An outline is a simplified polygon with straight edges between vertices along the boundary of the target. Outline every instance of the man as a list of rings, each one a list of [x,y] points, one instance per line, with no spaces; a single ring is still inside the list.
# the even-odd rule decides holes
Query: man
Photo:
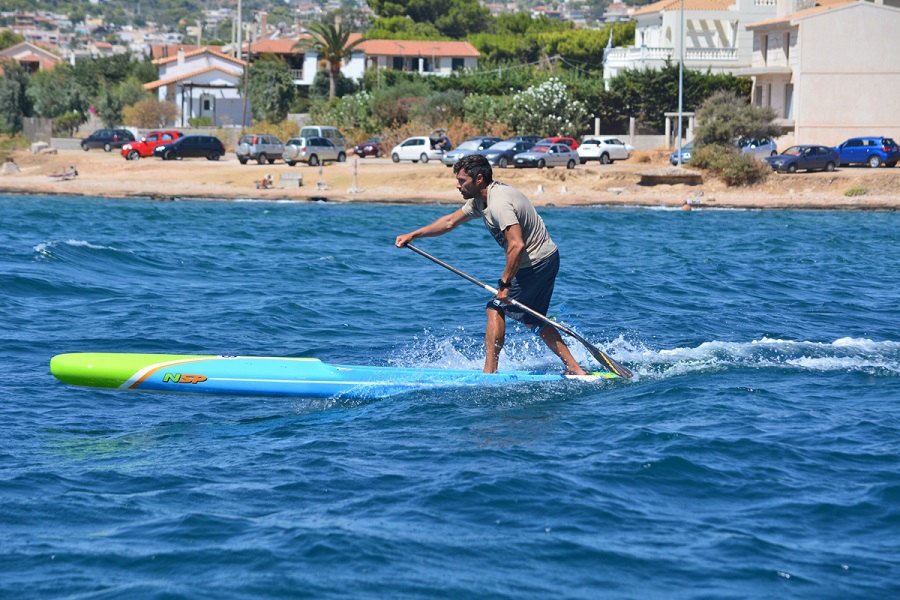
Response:
[[[487,305],[487,325],[485,337],[486,354],[484,372],[491,373],[496,372],[501,351],[505,340],[505,319],[507,315],[531,328],[565,364],[567,374],[581,375],[586,374],[575,360],[557,330],[509,303],[511,298],[544,315],[548,310],[559,266],[559,251],[548,234],[543,221],[525,195],[508,185],[493,181],[491,165],[483,155],[470,154],[457,161],[453,168],[457,181],[457,187],[466,202],[460,209],[410,233],[397,236],[395,246],[402,247],[418,238],[440,236],[473,219],[481,216],[493,237],[506,250],[506,264],[498,284],[498,294]]]

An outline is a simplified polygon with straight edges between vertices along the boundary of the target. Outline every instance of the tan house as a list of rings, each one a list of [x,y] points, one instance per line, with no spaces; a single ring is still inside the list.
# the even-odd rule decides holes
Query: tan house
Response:
[[[0,51],[0,63],[7,60],[12,60],[19,63],[28,73],[32,73],[42,70],[52,69],[57,65],[64,61],[61,57],[39,46],[26,41],[11,46]],[[2,67],[0,67],[0,73],[2,73]]]
[[[777,18],[749,24],[748,28],[753,34],[753,55],[751,67],[735,73],[753,78],[753,104],[774,109],[787,133],[780,146],[801,143],[836,145],[848,138],[867,135],[882,135],[900,139],[900,113],[896,110],[900,96],[900,52],[883,48],[887,40],[895,40],[900,30],[900,8],[864,1],[828,0],[779,0]]]

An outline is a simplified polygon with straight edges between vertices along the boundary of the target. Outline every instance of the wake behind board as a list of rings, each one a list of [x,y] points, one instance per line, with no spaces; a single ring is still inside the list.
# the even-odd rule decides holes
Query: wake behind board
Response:
[[[232,394],[252,396],[312,397],[321,398],[341,397],[366,399],[383,397],[409,390],[448,387],[499,385],[527,382],[551,382],[571,379],[593,381],[616,378],[616,374],[604,372],[581,376],[519,371],[488,374],[473,370],[425,369],[370,366],[332,365],[313,358],[300,358],[104,353],[71,353],[54,356],[50,363],[51,373],[62,382],[75,385],[133,391]]]

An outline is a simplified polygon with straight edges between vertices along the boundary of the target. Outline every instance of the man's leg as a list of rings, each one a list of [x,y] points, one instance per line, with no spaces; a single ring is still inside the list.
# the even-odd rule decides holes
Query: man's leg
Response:
[[[483,372],[488,373],[494,373],[498,370],[499,355],[504,345],[505,339],[505,316],[498,311],[491,308],[486,309],[487,317],[487,322],[485,338],[485,348],[486,354]]]
[[[539,335],[548,347],[564,362],[566,370],[566,374],[577,375],[586,375],[585,371],[579,366],[556,328],[550,325],[546,325],[541,330]]]

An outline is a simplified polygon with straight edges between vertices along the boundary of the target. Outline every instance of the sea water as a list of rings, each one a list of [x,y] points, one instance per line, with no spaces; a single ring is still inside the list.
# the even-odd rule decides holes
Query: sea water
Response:
[[[17,598],[887,598],[900,595],[900,213],[547,208],[540,211],[563,255],[552,312],[636,373],[634,380],[414,391],[368,401],[131,393],[66,386],[49,375],[48,360],[57,353],[86,351],[236,354],[313,357],[346,364],[481,368],[486,292],[410,251],[393,247],[394,238],[456,208],[448,207],[4,196],[0,206],[0,597]],[[493,283],[503,271],[504,255],[478,221],[417,245],[484,282]],[[529,331],[510,325],[500,368],[561,371],[563,366]],[[591,356],[570,339],[575,356],[586,366]]]

